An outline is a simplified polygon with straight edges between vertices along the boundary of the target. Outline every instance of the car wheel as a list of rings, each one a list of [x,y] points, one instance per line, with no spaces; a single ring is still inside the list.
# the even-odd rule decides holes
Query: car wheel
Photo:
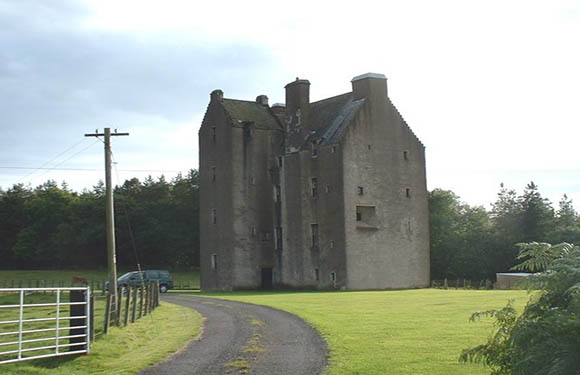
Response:
[[[168,291],[168,287],[165,285],[160,285],[160,292],[162,293],[166,293]]]

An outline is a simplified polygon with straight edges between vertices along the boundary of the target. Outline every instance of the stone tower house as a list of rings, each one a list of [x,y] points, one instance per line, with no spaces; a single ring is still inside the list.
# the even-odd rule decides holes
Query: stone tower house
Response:
[[[311,103],[309,99],[309,81],[299,79],[286,85],[286,104],[269,107],[266,95],[258,96],[254,102],[224,98],[221,90],[214,90],[199,132],[200,176],[201,288],[205,290],[224,290],[266,288],[351,289],[381,289],[426,287],[430,283],[428,216],[424,147],[408,126],[388,97],[386,79],[382,74],[367,73],[352,79],[352,92]]]

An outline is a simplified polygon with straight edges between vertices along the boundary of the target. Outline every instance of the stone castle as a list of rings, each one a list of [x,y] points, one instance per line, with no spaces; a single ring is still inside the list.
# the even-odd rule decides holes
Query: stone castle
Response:
[[[214,90],[199,132],[201,288],[205,290],[226,290],[268,288],[342,289],[349,290],[415,288],[429,286],[429,231],[424,147],[388,98],[386,77],[382,74],[368,73],[352,79],[352,92],[311,103],[309,97],[310,81],[299,79],[286,85],[286,103],[270,105],[264,94],[251,101],[224,98],[222,90]]]

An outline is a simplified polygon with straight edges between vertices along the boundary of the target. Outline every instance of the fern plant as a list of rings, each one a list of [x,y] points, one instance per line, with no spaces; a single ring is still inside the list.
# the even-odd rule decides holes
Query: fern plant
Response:
[[[463,350],[459,361],[482,363],[490,367],[493,375],[580,375],[580,247],[565,243],[553,246],[548,243],[534,243],[518,244],[520,251],[519,259],[524,261],[514,269],[537,272],[525,279],[526,288],[534,293],[521,315],[517,315],[510,302],[504,309],[479,312],[472,315],[471,321],[486,316],[495,318],[496,331],[485,344]]]

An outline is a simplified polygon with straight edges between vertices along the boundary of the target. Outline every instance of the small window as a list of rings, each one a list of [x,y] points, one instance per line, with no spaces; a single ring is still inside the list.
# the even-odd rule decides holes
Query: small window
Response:
[[[250,185],[254,185],[256,184],[256,180],[254,176],[250,176]]]
[[[269,241],[270,239],[270,232],[265,231],[267,232],[262,232],[262,241]]]
[[[217,254],[212,254],[211,257],[211,268],[213,271],[217,271],[218,264],[217,261]]]
[[[376,229],[378,224],[378,221],[376,215],[376,206],[356,206],[356,220],[357,228],[361,228]]]
[[[282,233],[282,229],[281,227],[277,227],[276,230],[276,248],[278,249],[282,249],[283,245]]]
[[[312,244],[311,242],[312,248],[317,248],[319,243],[319,237],[318,224],[316,223],[312,224],[311,225],[311,232]]]
[[[364,195],[364,187],[360,186],[358,186],[357,189],[358,195],[362,195],[360,196]]]
[[[215,167],[211,167],[212,171],[212,182],[215,182],[216,180],[216,167],[214,166]]]
[[[282,156],[278,156],[278,167],[280,167],[280,169],[283,165],[283,158]]]
[[[311,148],[312,157],[314,158],[318,157],[318,149],[315,144],[312,144],[312,150]]]
[[[335,242],[336,241],[332,240],[330,242],[330,248],[334,248],[335,244]]]
[[[408,159],[408,151],[404,150],[406,151],[403,151],[403,157],[406,162]]]
[[[311,178],[311,189],[312,197],[314,198],[318,197],[318,187],[317,178]]]
[[[356,213],[356,221],[358,222],[362,221],[362,213],[358,211]]]
[[[319,281],[319,269],[317,268],[316,267],[314,271],[315,275],[315,280],[318,281]]]
[[[213,224],[217,224],[217,211],[214,207],[212,210],[212,222]]]
[[[331,153],[335,153],[336,151],[336,146],[332,146],[331,149]]]
[[[330,276],[331,280],[333,283],[336,282],[336,272],[331,272]]]
[[[410,231],[412,230],[412,224],[411,220],[407,220],[407,230]]]
[[[330,190],[330,186],[328,185],[326,185],[325,188],[325,193],[328,194],[329,194]]]
[[[410,188],[406,188],[405,193],[406,191],[406,197],[409,198],[411,197],[411,192]]]
[[[275,197],[275,202],[281,202],[281,190],[280,185],[275,185],[274,193]]]
[[[371,144],[367,145],[368,150],[371,150],[371,145],[369,145]]]
[[[255,227],[252,227],[251,229],[251,233],[253,237],[255,237],[257,233],[257,231]]]
[[[210,129],[212,129],[212,133],[211,131],[212,136],[212,140],[215,144],[216,140],[216,127],[214,126]]]

